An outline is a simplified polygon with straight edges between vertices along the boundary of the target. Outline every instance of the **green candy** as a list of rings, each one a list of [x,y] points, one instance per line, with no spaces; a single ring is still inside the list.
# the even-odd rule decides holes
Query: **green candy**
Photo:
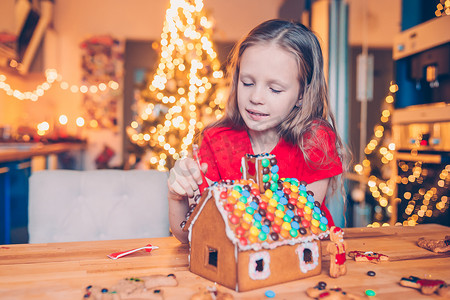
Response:
[[[314,208],[314,204],[312,202],[308,202],[307,201],[306,206],[312,209]]]
[[[257,221],[254,221],[253,225],[257,228],[260,229],[262,228],[262,226],[261,222]]]
[[[242,190],[242,187],[238,185],[237,185],[233,187],[233,190],[235,190],[239,192],[243,191]]]
[[[321,217],[320,214],[316,213],[313,213],[313,218],[317,220],[320,220]]]
[[[268,182],[270,180],[270,176],[268,174],[264,174],[262,177],[263,182]]]
[[[320,230],[322,231],[326,231],[327,230],[327,226],[325,224],[321,223],[319,226]]]
[[[365,294],[368,296],[375,296],[376,295],[375,291],[374,291],[370,289],[369,289],[365,291]]]
[[[283,220],[288,223],[290,223],[291,222],[291,218],[287,215],[284,215]]]
[[[261,241],[265,241],[267,238],[267,237],[266,233],[262,232],[260,232],[258,236],[258,237]]]
[[[298,230],[292,229],[290,231],[290,235],[293,237],[297,237],[298,235]]]
[[[270,161],[267,159],[263,159],[262,162],[262,166],[264,167],[268,167],[270,165]]]
[[[272,199],[276,200],[278,203],[280,198],[277,194],[273,194],[272,197]]]
[[[278,182],[279,177],[280,176],[276,173],[272,175],[272,179],[274,182]]]
[[[274,192],[278,190],[278,184],[274,183],[272,183],[270,187],[270,191],[271,190]]]
[[[299,191],[299,196],[302,196],[307,197],[307,192],[305,191]]]
[[[251,207],[247,207],[246,210],[247,213],[251,215],[255,214],[254,213],[254,209]]]
[[[245,196],[241,196],[239,199],[239,201],[245,204],[246,204],[248,200]]]
[[[285,211],[285,206],[281,204],[278,204],[276,208],[278,209],[276,210]]]

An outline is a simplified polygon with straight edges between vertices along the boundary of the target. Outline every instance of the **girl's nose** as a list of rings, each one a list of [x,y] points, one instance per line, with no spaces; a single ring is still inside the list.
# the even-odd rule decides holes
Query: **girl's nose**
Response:
[[[256,86],[255,86],[250,96],[250,101],[255,104],[263,104],[264,102],[264,95],[262,90]]]

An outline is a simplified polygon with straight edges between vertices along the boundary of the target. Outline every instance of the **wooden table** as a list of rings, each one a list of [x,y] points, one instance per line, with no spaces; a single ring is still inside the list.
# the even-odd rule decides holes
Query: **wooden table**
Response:
[[[175,274],[180,284],[176,287],[162,287],[165,299],[188,299],[200,288],[215,284],[188,271],[188,246],[180,244],[175,238],[164,238],[44,244],[24,244],[0,246],[0,299],[82,299],[85,287],[91,284],[108,287],[125,277],[135,277],[154,274]],[[237,293],[222,286],[218,289],[230,293],[237,299],[265,299],[264,292],[270,289],[276,293],[275,299],[308,299],[305,293],[306,289],[315,285],[320,281],[325,281],[329,287],[340,287],[349,292],[363,295],[366,289],[373,289],[377,295],[371,299],[443,299],[439,295],[424,296],[416,289],[402,287],[398,283],[401,277],[414,276],[431,279],[440,279],[450,283],[450,252],[443,254],[437,254],[421,248],[416,245],[418,238],[424,236],[435,239],[441,239],[446,235],[450,235],[450,227],[433,224],[410,227],[353,228],[345,229],[345,237],[350,250],[359,250],[379,252],[389,256],[390,261],[376,264],[367,262],[356,262],[348,257],[347,263],[348,271],[347,275],[335,279],[328,277],[329,257],[325,254],[321,275],[305,279],[242,293]],[[143,251],[115,260],[109,259],[106,255],[115,252],[141,247],[149,243],[161,247],[149,253]],[[367,276],[367,271],[376,271],[376,277]],[[324,241],[322,245],[324,252],[326,246],[329,241]]]

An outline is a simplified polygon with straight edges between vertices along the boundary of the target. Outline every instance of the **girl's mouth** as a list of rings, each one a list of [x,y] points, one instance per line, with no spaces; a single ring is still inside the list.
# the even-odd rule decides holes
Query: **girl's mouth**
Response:
[[[262,113],[257,111],[249,110],[248,109],[246,110],[250,119],[254,121],[259,121],[263,119],[264,119],[270,115],[268,114]]]
[[[260,118],[269,116],[269,114],[267,114],[251,110],[249,110],[247,109],[248,114],[252,117],[256,118]]]

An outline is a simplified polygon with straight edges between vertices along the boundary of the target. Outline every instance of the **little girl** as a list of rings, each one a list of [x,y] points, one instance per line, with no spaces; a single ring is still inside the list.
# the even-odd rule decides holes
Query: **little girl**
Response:
[[[225,179],[241,179],[240,167],[241,159],[245,154],[271,153],[277,156],[280,178],[295,178],[308,183],[308,189],[314,192],[314,198],[322,204],[321,209],[326,212],[330,227],[334,225],[333,219],[324,204],[328,186],[336,187],[336,176],[343,172],[341,160],[342,144],[336,131],[334,118],[328,107],[328,94],[323,69],[323,59],[320,45],[316,36],[302,24],[280,20],[269,20],[257,26],[235,46],[231,55],[228,74],[231,78],[231,85],[225,115],[218,121],[204,128],[200,150],[201,168],[194,159],[187,158],[177,161],[169,176],[169,216],[172,232],[181,242],[187,242],[187,233],[181,230],[180,224],[184,219],[189,206],[188,198],[193,197],[202,182],[202,171],[209,183]]]

